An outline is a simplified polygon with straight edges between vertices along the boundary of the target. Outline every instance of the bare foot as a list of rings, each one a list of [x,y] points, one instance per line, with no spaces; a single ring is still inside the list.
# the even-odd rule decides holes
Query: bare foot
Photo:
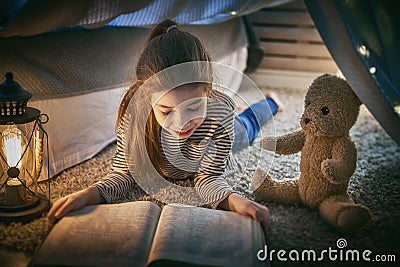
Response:
[[[244,111],[248,108],[246,105],[242,105],[238,104],[236,106],[236,110],[238,113],[242,113]]]
[[[274,92],[270,92],[266,94],[266,97],[268,97],[272,99],[278,106],[278,108],[277,112],[279,112],[283,111],[283,104],[279,99],[276,93]]]

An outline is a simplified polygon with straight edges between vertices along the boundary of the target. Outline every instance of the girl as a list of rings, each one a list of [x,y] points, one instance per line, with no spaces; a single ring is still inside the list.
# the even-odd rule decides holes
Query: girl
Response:
[[[260,204],[247,199],[234,192],[224,179],[224,174],[230,172],[232,164],[231,150],[238,150],[252,142],[257,135],[261,124],[265,123],[273,114],[280,110],[282,105],[274,94],[253,105],[237,117],[235,117],[235,103],[226,95],[213,89],[210,82],[200,81],[180,85],[172,89],[166,87],[161,78],[157,80],[158,85],[143,87],[149,79],[162,71],[182,63],[211,62],[210,58],[197,37],[179,29],[176,23],[170,20],[165,20],[154,27],[148,39],[147,44],[139,59],[136,69],[136,80],[122,99],[117,120],[117,145],[113,160],[112,171],[100,181],[87,188],[57,200],[47,215],[51,223],[71,212],[87,205],[115,202],[126,197],[137,183],[140,187],[144,177],[151,177],[155,175],[142,166],[151,165],[157,174],[167,179],[187,179],[194,180],[199,196],[214,209],[218,208],[233,211],[258,221],[268,229],[270,225],[270,217],[268,208]],[[211,82],[212,73],[210,65],[204,64],[196,70],[198,75]],[[145,106],[149,109],[147,114]]]

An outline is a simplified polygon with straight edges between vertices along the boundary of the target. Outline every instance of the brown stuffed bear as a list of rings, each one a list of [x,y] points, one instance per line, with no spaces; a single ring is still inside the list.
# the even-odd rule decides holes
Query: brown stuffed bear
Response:
[[[305,109],[300,121],[301,129],[278,137],[267,137],[261,140],[261,147],[279,154],[293,154],[301,151],[300,172],[300,177],[296,179],[278,181],[273,179],[260,169],[256,170],[253,177],[253,185],[262,183],[254,192],[256,200],[277,202],[287,204],[303,203],[312,208],[318,208],[322,217],[335,228],[343,232],[355,232],[371,220],[371,214],[368,208],[355,203],[347,193],[349,181],[355,170],[357,158],[357,150],[349,134],[350,128],[355,124],[361,103],[345,80],[328,74],[324,74],[313,81],[308,90],[305,97]]]

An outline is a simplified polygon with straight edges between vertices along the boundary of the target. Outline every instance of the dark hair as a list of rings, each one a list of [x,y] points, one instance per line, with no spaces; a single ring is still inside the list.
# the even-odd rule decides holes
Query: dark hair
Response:
[[[211,62],[211,58],[197,37],[185,31],[181,30],[177,24],[171,20],[167,19],[154,26],[147,40],[146,46],[141,54],[136,67],[136,76],[132,85],[125,94],[121,102],[118,114],[117,127],[120,123],[132,98],[143,83],[155,74],[169,67],[182,63],[194,61]],[[146,149],[141,145],[139,139],[133,138],[137,140],[130,140],[131,144],[137,151],[136,155],[131,155],[134,159],[135,164],[141,164],[141,160],[145,155],[142,154],[147,152],[153,165],[161,175],[161,167],[163,160],[161,149],[161,127],[156,120],[153,110],[148,114],[143,114],[147,107],[151,109],[150,95],[153,92],[144,92],[143,97],[138,97],[139,101],[133,107],[134,117],[132,126],[135,133],[141,134],[145,133]],[[202,83],[208,96],[211,92],[211,82],[209,83]],[[212,72],[211,67],[206,69],[207,75],[212,77]],[[135,122],[146,121],[146,125],[141,125]],[[135,119],[141,116],[148,116],[147,118]]]

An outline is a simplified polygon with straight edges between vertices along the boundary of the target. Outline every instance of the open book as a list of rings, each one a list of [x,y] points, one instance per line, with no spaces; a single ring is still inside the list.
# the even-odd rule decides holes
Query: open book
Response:
[[[147,201],[137,201],[118,204],[104,204],[87,207],[69,214],[56,223],[45,240],[31,260],[30,266],[168,266],[263,266],[267,263],[257,260],[257,252],[265,247],[265,239],[263,229],[260,224],[248,217],[242,216],[232,212],[182,205],[167,205],[162,209],[154,203]]]

